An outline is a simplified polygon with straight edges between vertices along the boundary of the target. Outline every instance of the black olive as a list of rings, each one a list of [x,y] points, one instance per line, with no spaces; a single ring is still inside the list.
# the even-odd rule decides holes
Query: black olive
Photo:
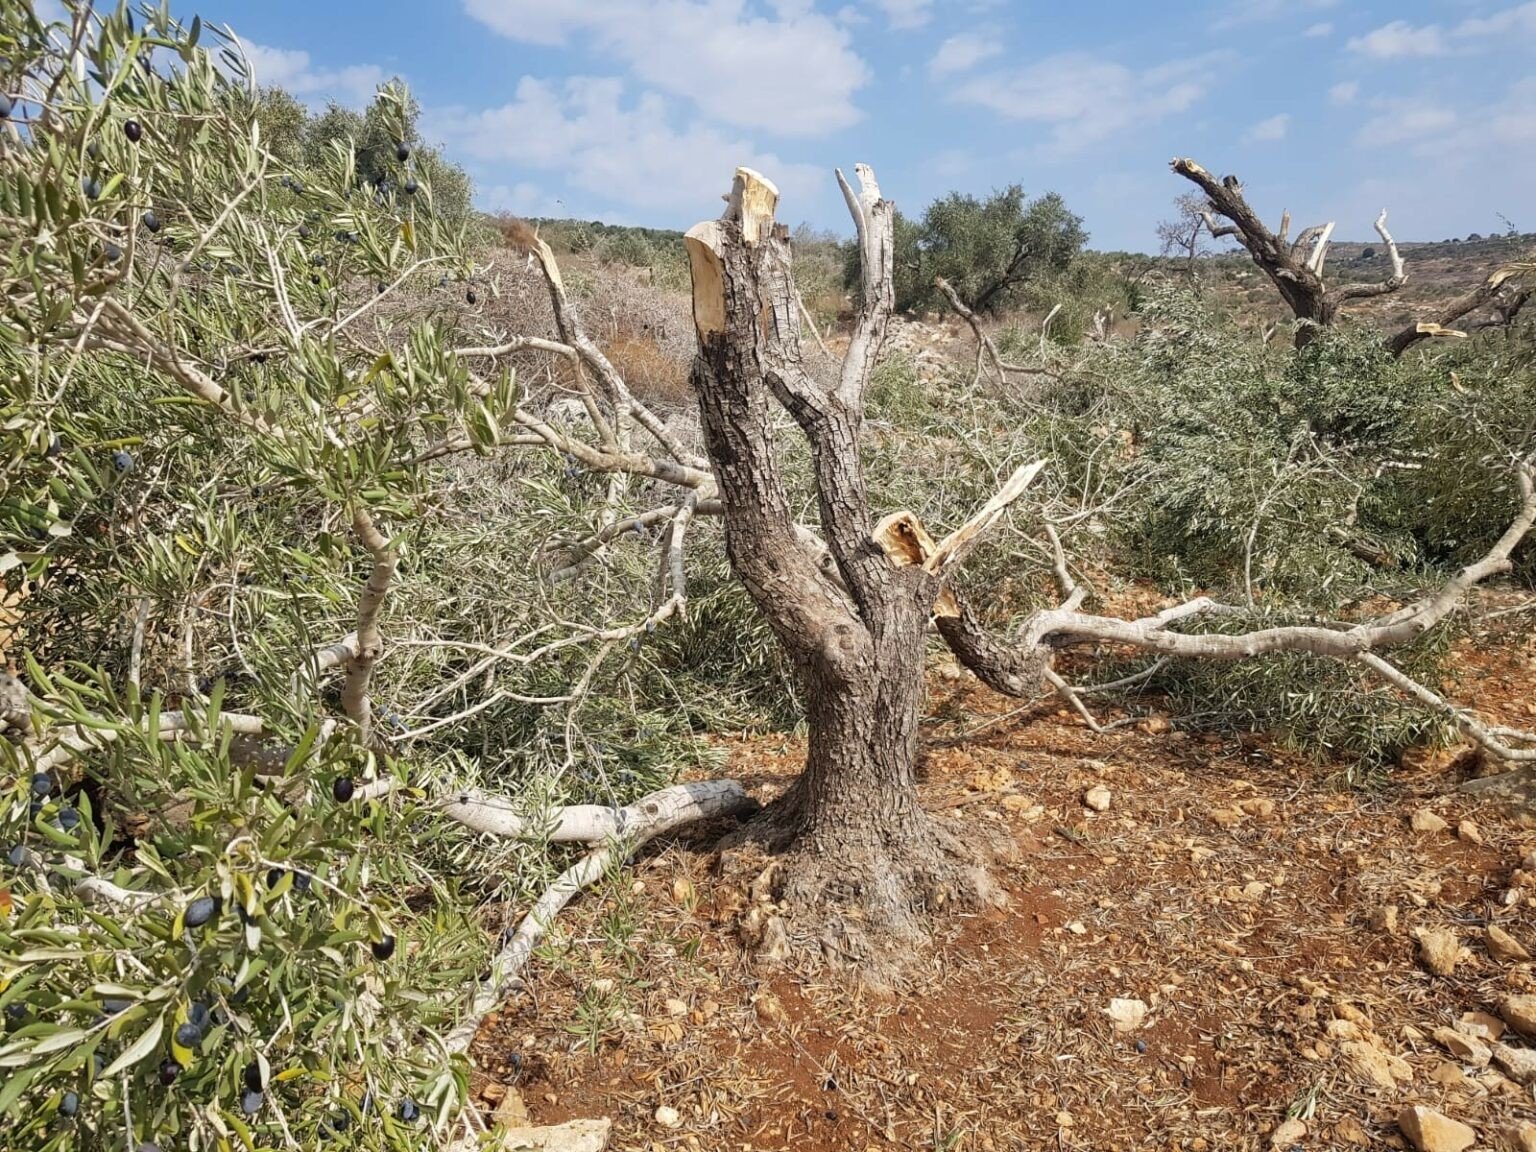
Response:
[[[312,234],[312,229],[307,225],[299,225],[298,234],[301,238],[308,239]]]
[[[260,1111],[264,1102],[263,1094],[258,1091],[247,1091],[242,1094],[240,1106],[243,1113],[247,1115],[253,1115]]]
[[[284,870],[277,868],[271,868],[267,874],[266,879],[267,888],[274,888],[281,879],[284,874]]]
[[[393,935],[385,933],[380,940],[371,943],[370,948],[375,959],[382,962],[388,960],[396,950],[396,939]]]
[[[96,200],[101,194],[101,183],[92,177],[87,177],[82,180],[82,189],[86,197],[91,200]]]
[[[123,129],[125,135],[129,141],[136,144],[142,139],[143,131],[141,124],[137,120],[130,119],[124,122]]]
[[[184,914],[184,923],[187,927],[194,928],[199,927],[214,919],[218,912],[219,902],[213,897],[204,896],[196,899],[189,904]]]
[[[167,1058],[159,1065],[158,1074],[160,1082],[163,1086],[171,1086],[181,1073],[181,1066],[176,1060]]]
[[[306,872],[300,871],[294,872],[294,888],[299,891],[306,892],[310,890],[312,880],[312,876]]]
[[[79,1098],[76,1092],[70,1091],[66,1091],[59,1105],[59,1112],[65,1116],[74,1116],[78,1110],[79,1104]]]
[[[396,154],[398,160],[404,162],[409,159],[411,149],[407,143],[402,142],[397,145]]]
[[[345,804],[351,800],[355,793],[355,785],[351,778],[344,776],[339,776],[333,782],[333,797],[337,803]]]
[[[66,806],[61,808],[56,818],[59,828],[64,831],[72,831],[80,822],[79,813],[72,807]]]
[[[200,1002],[193,1002],[188,1009],[188,1021],[200,1029],[205,1028],[210,1018],[209,1011],[206,1005]]]
[[[158,232],[161,227],[161,221],[153,210],[149,210],[144,213],[141,221],[146,230],[153,234]]]
[[[109,1016],[119,1014],[131,1007],[133,1002],[127,999],[110,997],[104,999],[102,1003],[102,1011]]]
[[[259,1062],[253,1061],[245,1066],[242,1075],[244,1085],[247,1091],[262,1093],[265,1087],[265,1083]]]
[[[419,183],[414,179],[408,179],[403,186],[403,191],[408,195],[415,195],[419,189]]]
[[[420,1114],[416,1103],[411,1097],[405,1097],[399,1104],[397,1113],[402,1121],[413,1123],[418,1119]]]
[[[40,772],[34,774],[31,780],[31,791],[34,796],[44,800],[50,796],[52,791],[52,781],[47,773]]]
[[[473,289],[469,289],[466,294],[467,303],[473,306],[479,301],[476,293]]]
[[[22,845],[17,844],[9,850],[7,858],[12,867],[19,868],[24,865],[28,857],[28,850]]]
[[[103,252],[105,258],[108,263],[115,263],[121,259],[123,253],[120,247],[116,244],[110,241],[105,244]]]

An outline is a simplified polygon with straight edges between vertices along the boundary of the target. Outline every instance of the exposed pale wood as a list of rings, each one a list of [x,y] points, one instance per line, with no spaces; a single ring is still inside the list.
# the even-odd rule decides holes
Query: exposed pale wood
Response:
[[[717,221],[706,221],[695,226],[685,234],[685,244],[690,261],[694,323],[701,342],[725,332],[725,292],[720,254],[723,244],[722,227]]]
[[[1019,466],[993,497],[969,519],[937,545],[923,562],[928,570],[940,575],[959,565],[980,540],[997,522],[1011,505],[1021,497],[1046,464],[1044,459]]]
[[[779,191],[773,183],[760,173],[748,167],[737,168],[732,195],[730,211],[739,216],[743,241],[750,246],[755,246],[770,235],[775,224],[775,214],[779,198]]]

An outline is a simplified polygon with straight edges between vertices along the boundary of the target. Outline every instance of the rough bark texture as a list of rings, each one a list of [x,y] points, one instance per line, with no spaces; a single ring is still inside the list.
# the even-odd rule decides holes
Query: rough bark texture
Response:
[[[700,351],[691,374],[723,511],[729,561],[795,664],[808,702],[809,748],[805,771],[790,791],[748,828],[743,841],[785,855],[775,871],[772,948],[790,944],[882,981],[900,972],[903,948],[925,938],[924,911],[957,898],[977,899],[986,888],[978,854],[942,830],[917,802],[914,773],[926,627],[941,579],[920,564],[896,564],[875,541],[859,447],[864,389],[883,341],[891,305],[891,204],[881,200],[871,172],[859,169],[859,192],[843,182],[864,260],[860,318],[840,378],[831,388],[816,383],[803,366],[786,230],[772,218],[778,193],[762,176],[740,169],[726,215],[688,233]],[[773,400],[791,415],[811,445],[821,524],[837,579],[831,578],[795,523],[774,450]]]

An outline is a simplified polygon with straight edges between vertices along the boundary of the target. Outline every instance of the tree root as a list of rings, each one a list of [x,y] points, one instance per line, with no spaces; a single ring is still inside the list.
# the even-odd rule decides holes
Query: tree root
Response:
[[[843,836],[796,835],[802,812],[796,789],[721,843],[720,871],[726,882],[726,906],[738,912],[736,927],[742,943],[760,962],[814,971],[829,969],[843,972],[871,991],[890,992],[909,984],[925,960],[931,960],[937,916],[951,910],[999,906],[1007,901],[991,876],[991,866],[1002,853],[1002,844],[978,836],[974,826],[961,831],[952,823],[916,810],[902,818],[897,828],[873,839]]]

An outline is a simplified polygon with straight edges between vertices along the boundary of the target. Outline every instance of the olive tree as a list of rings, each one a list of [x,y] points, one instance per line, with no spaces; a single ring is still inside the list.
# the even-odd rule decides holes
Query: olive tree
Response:
[[[1080,218],[1070,211],[1060,196],[1052,192],[1030,201],[1020,185],[1011,185],[984,198],[955,191],[930,203],[919,220],[910,220],[898,213],[893,227],[895,248],[896,308],[905,311],[936,305],[941,300],[933,285],[936,277],[943,277],[971,310],[988,314],[1017,304],[1024,284],[1062,272],[1088,240]]]

